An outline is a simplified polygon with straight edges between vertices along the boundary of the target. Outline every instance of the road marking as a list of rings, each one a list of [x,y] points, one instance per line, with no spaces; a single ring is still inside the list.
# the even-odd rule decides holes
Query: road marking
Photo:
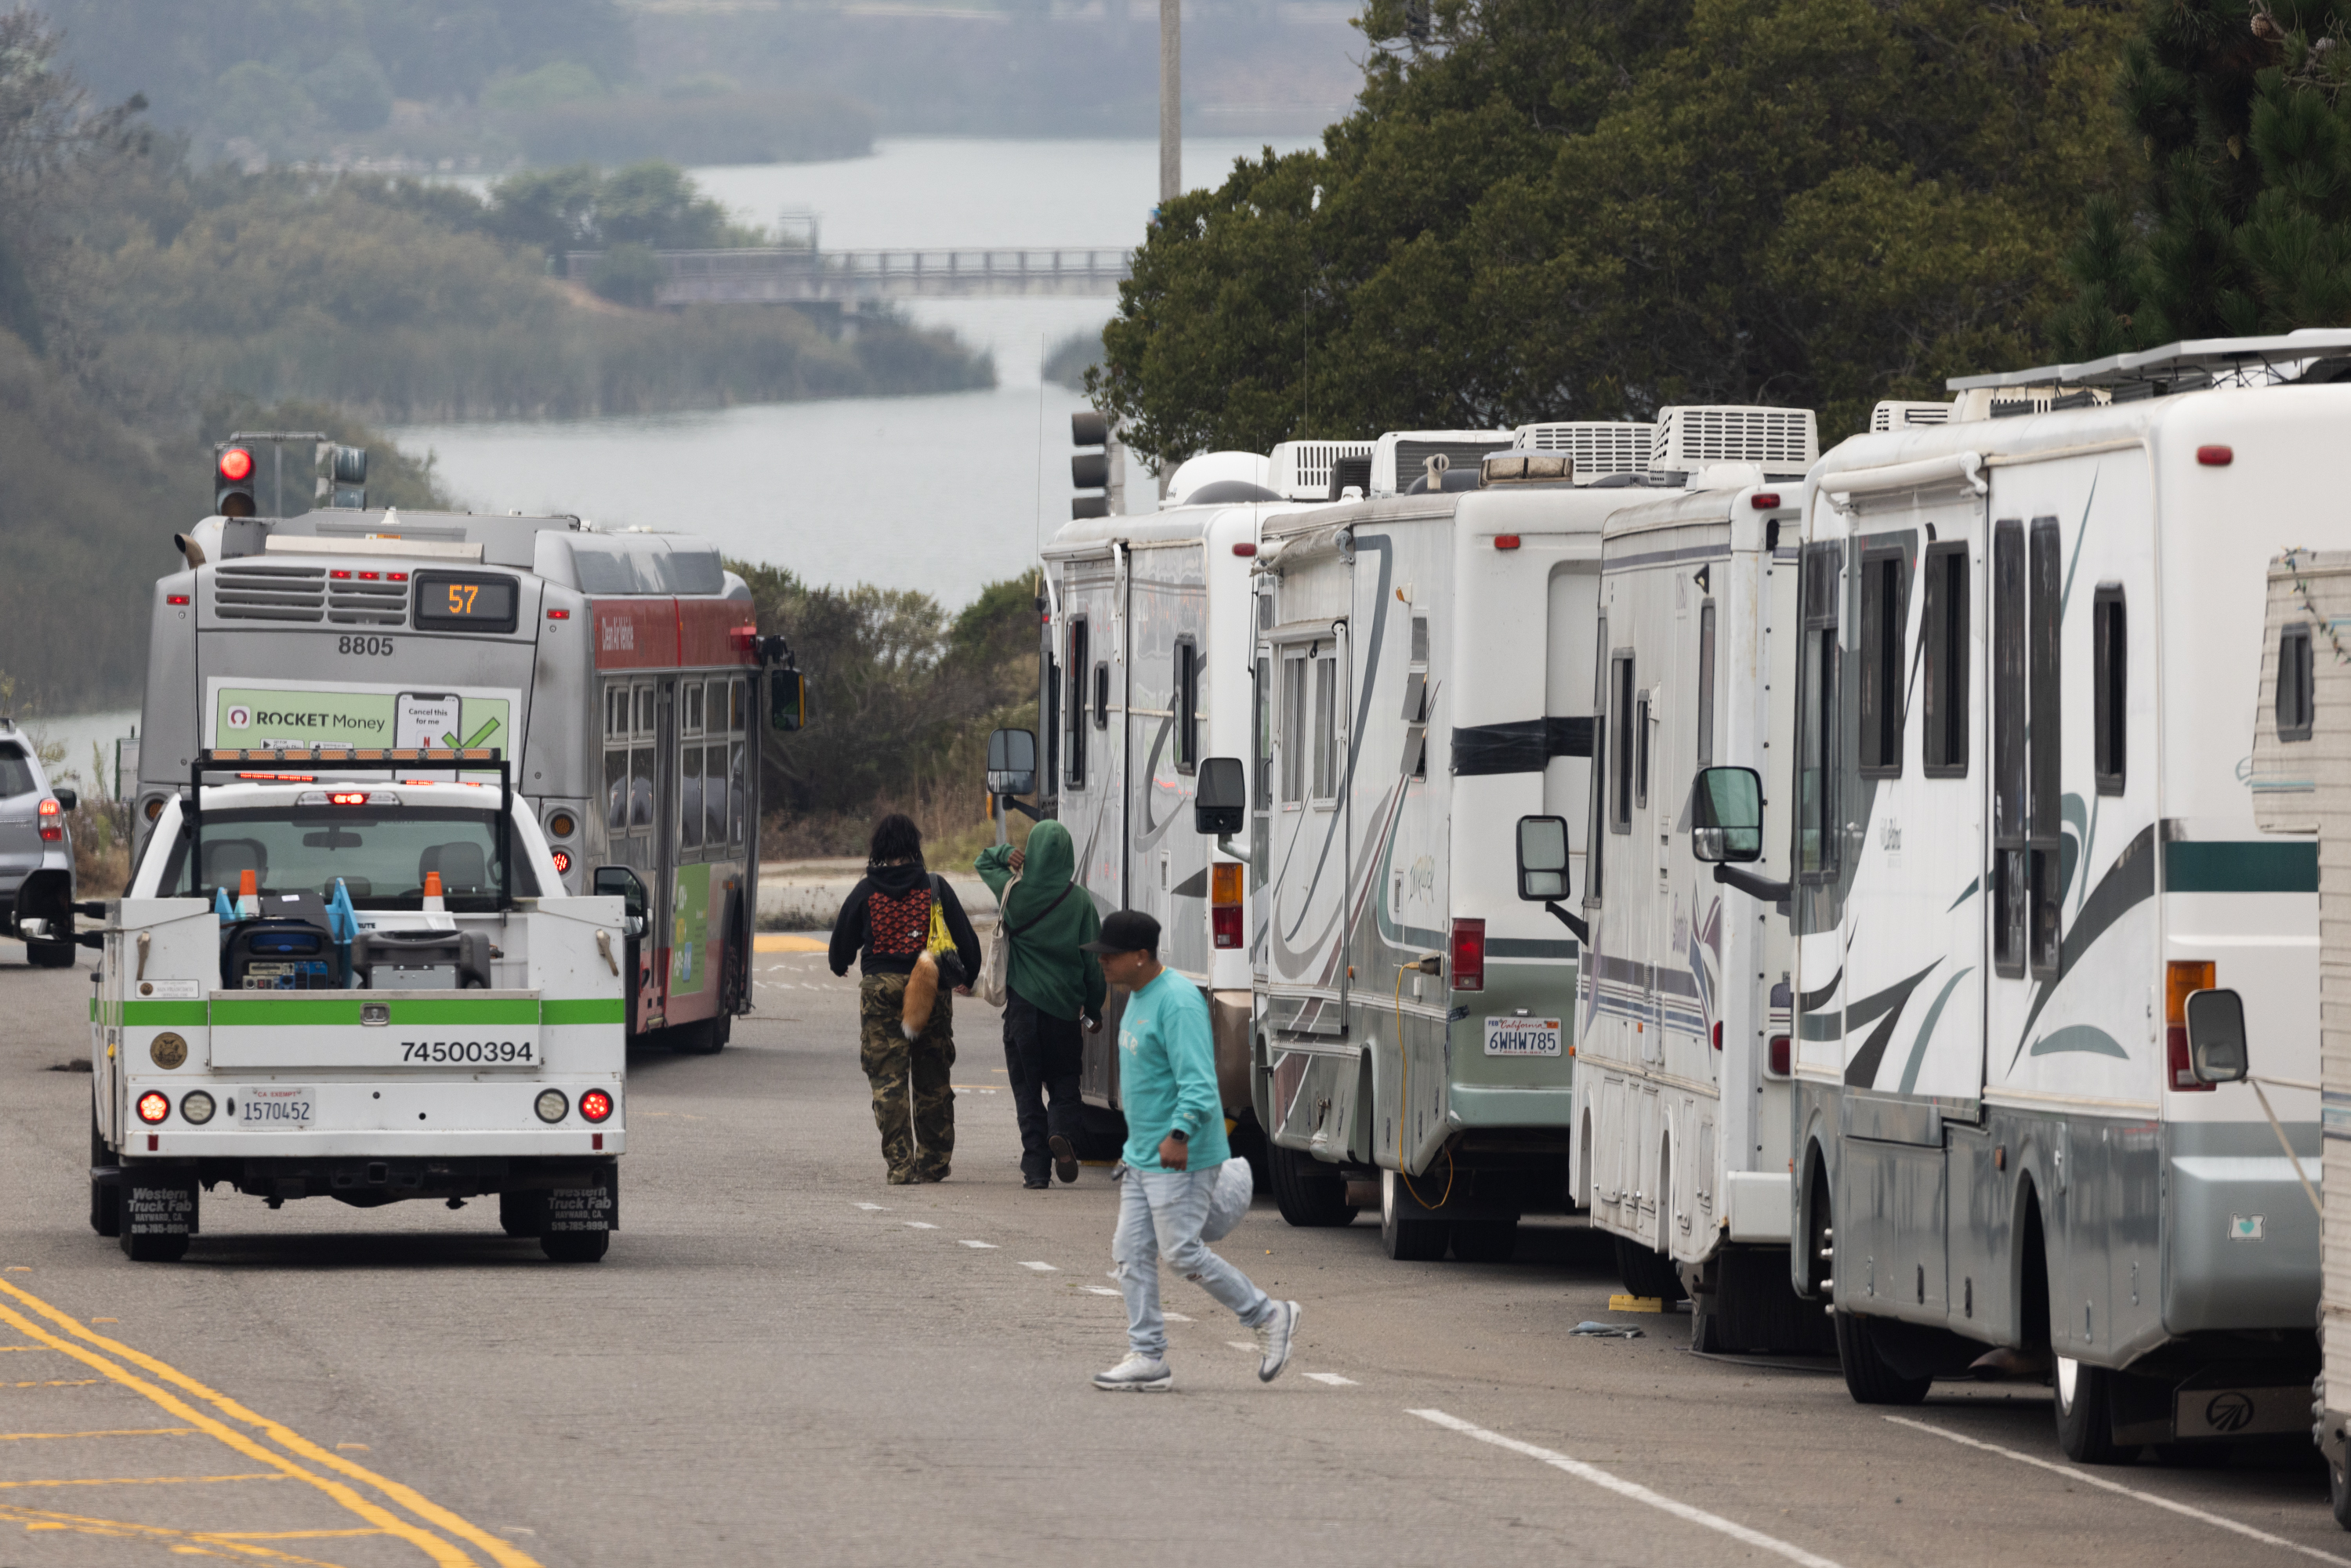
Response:
[[[226,1475],[199,1476],[35,1479],[0,1481],[0,1489],[9,1490],[59,1487],[169,1485],[258,1481],[274,1482],[288,1479],[282,1472],[266,1472]]]
[[[867,1202],[858,1202],[852,1206],[864,1211],[876,1212],[886,1211],[886,1206]]]
[[[988,1243],[982,1240],[969,1239],[963,1239],[959,1243],[967,1248],[977,1249],[997,1249],[997,1244]]]
[[[116,1427],[109,1432],[0,1432],[0,1443],[25,1443],[35,1438],[51,1438],[55,1437],[195,1437],[195,1427]]]
[[[829,941],[818,937],[779,933],[755,934],[752,949],[756,953],[823,953],[829,950]]]
[[[280,1422],[266,1417],[153,1356],[85,1327],[53,1306],[12,1283],[0,1279],[0,1292],[84,1343],[58,1336],[5,1301],[0,1301],[0,1320],[41,1343],[80,1361],[116,1384],[139,1394],[180,1422],[193,1426],[237,1452],[318,1489],[351,1513],[416,1547],[443,1568],[475,1568],[471,1557],[461,1548],[361,1496],[349,1482],[360,1481],[422,1520],[486,1552],[502,1568],[540,1568],[534,1559],[409,1488],[311,1442]],[[218,1416],[202,1412],[185,1399],[130,1370],[124,1362],[214,1407]],[[226,1424],[232,1420],[260,1432],[284,1452],[274,1452],[253,1437]],[[309,1461],[347,1479],[339,1479],[317,1473],[296,1460]]]
[[[1812,1568],[1840,1568],[1834,1562],[1773,1537],[1656,1492],[1647,1488],[1566,1456],[1485,1429],[1436,1408],[1416,1408],[1406,1413],[1480,1441],[1532,1458],[1593,1484]]]
[[[1026,1269],[1040,1272],[1047,1272],[1059,1271],[1056,1267],[1047,1262],[1040,1261],[1021,1261],[1020,1266]]]
[[[936,1225],[926,1222],[908,1221],[903,1223],[908,1228],[925,1229],[933,1229],[937,1228]]]
[[[319,1560],[298,1556],[254,1544],[230,1534],[176,1531],[162,1527],[0,1504],[0,1521],[21,1522],[28,1531],[63,1531],[74,1533],[149,1542],[186,1543],[172,1547],[174,1552],[197,1555],[230,1555],[252,1561],[301,1565],[305,1568],[334,1568]],[[386,1532],[372,1530],[354,1532],[373,1535]]]
[[[104,1380],[101,1379],[78,1379],[74,1380],[54,1380],[18,1382],[13,1385],[15,1388],[78,1386],[90,1385]]]
[[[1088,1291],[1098,1295],[1116,1297],[1123,1293],[1119,1291],[1109,1287],[1090,1285],[1085,1288]]]
[[[2104,1479],[2081,1467],[2062,1464],[1982,1441],[1910,1418],[1886,1416],[1889,1422],[2058,1474],[2068,1479],[2139,1500],[2257,1541],[2332,1563],[2351,1563],[2350,1559],[2274,1535],[2229,1518]]]
[[[1307,1372],[1302,1375],[1311,1380],[1334,1386],[1358,1386],[1357,1381],[1334,1373],[1322,1372]]]
[[[1249,1353],[1256,1353],[1259,1347],[1252,1342],[1226,1342],[1229,1348]]]
[[[1165,1321],[1189,1323],[1195,1321],[1181,1313],[1173,1312],[1164,1312],[1163,1316]],[[1121,1293],[1115,1291],[1112,1291],[1107,1293],[1115,1295]]]

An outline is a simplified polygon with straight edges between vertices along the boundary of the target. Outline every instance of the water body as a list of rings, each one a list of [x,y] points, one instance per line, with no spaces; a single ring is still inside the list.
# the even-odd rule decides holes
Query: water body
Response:
[[[578,421],[408,426],[393,433],[403,446],[433,452],[450,491],[475,509],[574,512],[606,526],[694,531],[715,538],[730,556],[787,567],[813,583],[868,582],[929,592],[950,609],[968,601],[980,584],[1029,569],[1039,544],[1069,517],[1069,413],[1084,405],[1077,393],[1040,382],[1040,350],[1071,332],[1098,328],[1113,308],[1111,298],[910,301],[916,320],[947,327],[994,354],[1000,385],[991,392],[747,406],[724,411]],[[1139,241],[1156,193],[1156,144],[1148,141],[1024,141],[914,139],[883,142],[872,158],[830,163],[695,169],[695,177],[745,221],[772,225],[784,211],[816,213],[826,249],[967,246],[1129,246]],[[1186,141],[1186,186],[1220,182],[1235,158],[1259,154],[1260,140],[1228,137]],[[1278,152],[1310,144],[1294,137],[1275,142]]]

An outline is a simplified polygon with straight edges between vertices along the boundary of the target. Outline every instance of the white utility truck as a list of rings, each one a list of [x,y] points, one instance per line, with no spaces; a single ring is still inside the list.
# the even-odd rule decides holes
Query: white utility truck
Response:
[[[126,896],[102,905],[103,927],[80,937],[103,950],[92,1010],[91,1226],[139,1260],[177,1260],[198,1229],[199,1191],[224,1186],[277,1207],[292,1198],[331,1197],[356,1207],[497,1196],[500,1225],[560,1261],[601,1259],[618,1223],[617,1161],[624,1147],[624,954],[632,925],[622,897],[570,895],[537,821],[496,748],[317,748],[209,749],[159,812]]]

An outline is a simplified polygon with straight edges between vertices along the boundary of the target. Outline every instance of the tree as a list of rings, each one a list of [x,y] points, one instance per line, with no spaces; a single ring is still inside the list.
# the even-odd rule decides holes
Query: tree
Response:
[[[2194,337],[2275,333],[2351,320],[2351,68],[2345,10],[2315,0],[2167,0],[2148,7],[2125,53],[2117,85],[2125,113],[2139,141],[2129,189],[2088,209],[2068,259],[2077,293],[2052,324],[2061,354],[2083,360]]]
[[[1371,5],[1364,24],[1374,45],[1359,108],[1313,151],[1238,162],[1222,185],[1171,203],[1140,250],[1089,392],[1144,457],[1163,465],[1196,451],[1415,426],[1492,426],[1550,418],[1641,418],[1677,402],[1763,402],[1820,408],[1826,435],[1856,427],[1876,397],[1938,394],[1941,377],[2029,356],[2064,279],[2057,237],[2085,198],[2116,177],[2117,129],[2100,100],[2100,78],[2124,24],[2109,0],[2067,0],[2027,10],[1980,0],[1652,0],[1614,8],[1514,0],[1439,0],[1420,46],[1401,1]]]

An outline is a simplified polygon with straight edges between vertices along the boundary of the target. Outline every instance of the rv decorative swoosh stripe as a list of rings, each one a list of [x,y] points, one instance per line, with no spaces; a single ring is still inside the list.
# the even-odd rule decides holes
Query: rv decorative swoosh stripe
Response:
[[[2314,842],[2172,841],[2164,844],[2164,890],[2168,893],[2315,893],[2318,889],[2318,855]]]
[[[2110,1034],[2091,1025],[2074,1025],[2057,1030],[2035,1041],[2029,1053],[2036,1056],[2072,1052],[2088,1052],[2128,1060],[2129,1053]]]
[[[1972,965],[1961,968],[1949,980],[1929,1008],[1921,1024],[1897,1089],[1898,1093],[1908,1094],[1913,1092],[1928,1041],[1948,1001],[1959,984],[1974,969]]]
[[[1848,1066],[1844,1082],[1849,1086],[1871,1088],[1903,1009],[1914,989],[1941,961],[1940,957],[1905,980],[1848,1008],[1845,1019],[1847,1030],[1883,1012],[1883,1017]]]
[[[1552,716],[1457,728],[1452,732],[1451,772],[1457,776],[1479,776],[1541,771],[1553,757],[1590,758],[1593,747],[1593,719],[1589,716]]]
[[[2095,942],[2130,909],[2154,895],[2155,825],[2150,823],[2131,839],[2084,901],[2061,943],[2059,978],[2069,973]],[[2059,981],[2047,979],[2039,984],[2011,1057],[2010,1071],[2021,1058],[2033,1025]]]
[[[1577,957],[1579,945],[1573,941],[1502,938],[1489,938],[1486,946],[1489,957],[1568,959]]]

